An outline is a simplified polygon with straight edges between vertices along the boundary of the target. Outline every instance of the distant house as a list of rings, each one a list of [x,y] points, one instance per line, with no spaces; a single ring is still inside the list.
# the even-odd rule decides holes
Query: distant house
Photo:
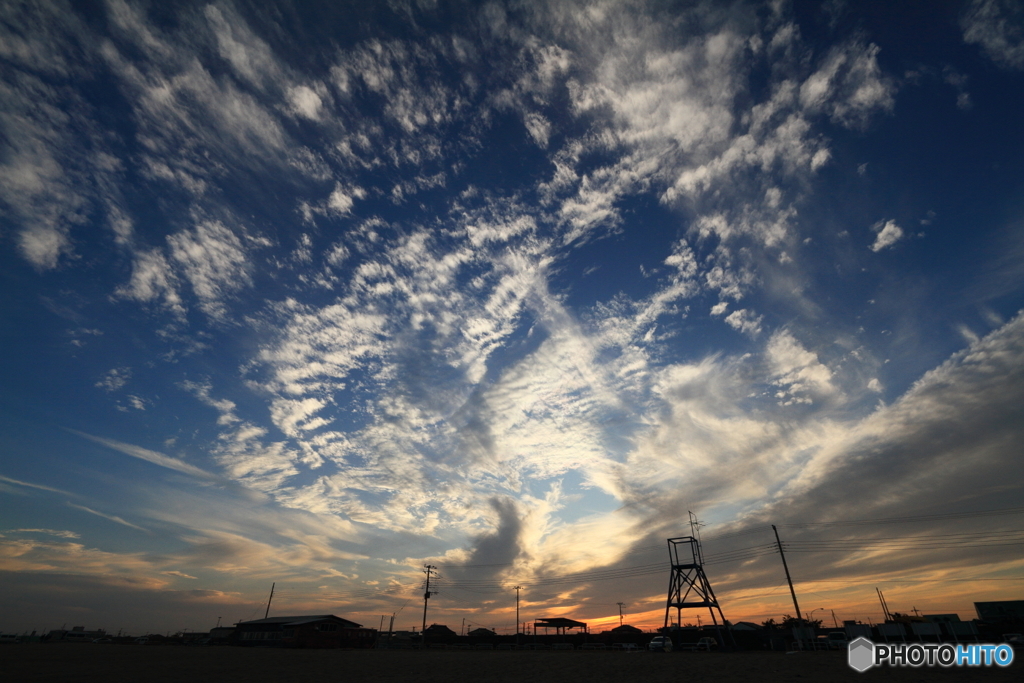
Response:
[[[492,630],[480,627],[472,630],[466,635],[473,637],[492,637],[497,634]]]
[[[732,625],[732,629],[735,631],[759,631],[763,628],[756,623],[744,621],[740,621]]]
[[[425,636],[434,638],[443,637],[445,638],[458,636],[452,629],[451,629],[445,625],[435,623],[426,628],[424,632]]]
[[[332,615],[276,616],[275,617],[237,623],[235,627],[234,642],[239,645],[248,646],[272,646],[306,648],[372,648],[375,642],[376,629],[363,628],[360,624]]]

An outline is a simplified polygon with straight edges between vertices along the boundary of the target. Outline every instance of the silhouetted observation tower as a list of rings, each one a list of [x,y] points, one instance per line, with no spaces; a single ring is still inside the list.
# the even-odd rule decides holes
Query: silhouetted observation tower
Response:
[[[676,610],[675,623],[682,627],[682,609],[708,608],[719,645],[723,649],[727,646],[721,630],[727,624],[709,581],[703,569],[703,558],[699,540],[692,536],[667,539],[671,566],[671,575],[665,615],[665,627],[669,628],[672,608]]]

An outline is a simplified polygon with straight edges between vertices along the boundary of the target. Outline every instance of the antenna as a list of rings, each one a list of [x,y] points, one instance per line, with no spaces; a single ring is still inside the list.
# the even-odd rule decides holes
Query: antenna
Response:
[[[691,536],[695,538],[697,542],[697,558],[701,564],[703,564],[702,547],[699,528],[706,525],[697,518],[697,517],[692,511],[688,511],[689,519],[689,523],[691,527]]]

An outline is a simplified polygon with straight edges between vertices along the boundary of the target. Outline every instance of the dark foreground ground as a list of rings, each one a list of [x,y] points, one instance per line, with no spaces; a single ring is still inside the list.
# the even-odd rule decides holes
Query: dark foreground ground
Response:
[[[116,683],[122,681],[190,683],[248,681],[271,681],[278,683],[321,681],[454,681],[461,683],[504,680],[510,683],[595,681],[722,682],[757,681],[885,681],[890,682],[1023,681],[1024,664],[1016,660],[1009,668],[876,668],[860,674],[848,668],[844,652],[808,652],[793,654],[767,652],[715,653],[631,653],[604,651],[462,651],[294,650],[228,647],[162,647],[126,645],[64,644],[22,644],[0,646],[0,679],[6,682],[60,681]]]

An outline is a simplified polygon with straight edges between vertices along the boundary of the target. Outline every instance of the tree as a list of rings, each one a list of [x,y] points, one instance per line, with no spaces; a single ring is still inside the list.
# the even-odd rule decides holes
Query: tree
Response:
[[[788,614],[783,616],[782,622],[779,624],[779,628],[788,629],[796,627],[808,627],[819,628],[823,622],[820,619],[816,620],[808,621],[804,619],[795,618]]]

